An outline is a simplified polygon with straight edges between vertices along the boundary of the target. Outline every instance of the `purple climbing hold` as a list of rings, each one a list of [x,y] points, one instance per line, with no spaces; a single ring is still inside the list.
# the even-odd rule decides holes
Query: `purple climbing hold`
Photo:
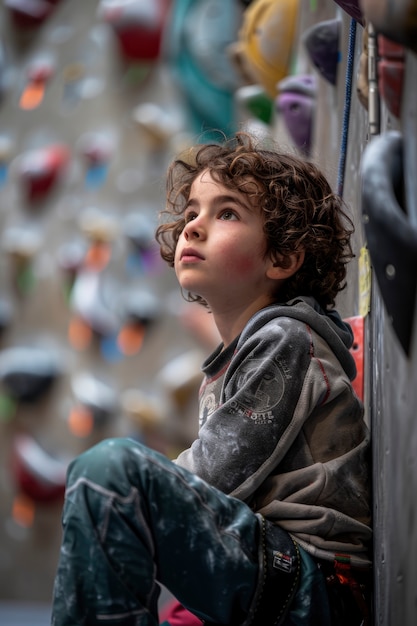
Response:
[[[316,96],[317,88],[317,81],[314,74],[302,74],[298,75],[292,75],[285,78],[278,83],[279,93],[288,92],[293,92],[303,94],[307,96],[314,97]]]
[[[339,45],[341,22],[339,19],[332,19],[315,24],[304,32],[302,39],[303,43],[314,66],[320,73],[323,77],[333,85],[336,85],[338,65],[340,58]]]
[[[315,75],[308,75],[290,76],[286,78],[278,83],[279,94],[276,100],[276,108],[282,116],[287,129],[295,144],[306,156],[310,154],[311,146],[315,106],[316,86],[316,80]]]

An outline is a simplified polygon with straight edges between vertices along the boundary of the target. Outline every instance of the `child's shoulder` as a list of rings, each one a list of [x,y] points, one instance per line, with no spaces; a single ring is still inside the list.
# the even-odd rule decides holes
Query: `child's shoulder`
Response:
[[[240,336],[237,348],[238,350],[245,345],[247,350],[257,349],[258,354],[261,349],[270,358],[284,353],[288,355],[305,354],[309,359],[313,353],[320,354],[327,359],[339,362],[350,378],[355,375],[355,369],[354,360],[350,352],[353,340],[353,334],[349,325],[344,322],[336,310],[326,311],[312,298],[303,297],[284,303],[271,305],[259,311],[251,318]]]

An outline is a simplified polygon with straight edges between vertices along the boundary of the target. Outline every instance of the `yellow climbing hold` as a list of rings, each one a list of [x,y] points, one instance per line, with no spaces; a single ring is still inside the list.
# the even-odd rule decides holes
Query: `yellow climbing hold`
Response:
[[[275,97],[278,91],[277,83],[290,73],[290,69],[298,18],[299,0],[254,0],[245,11],[238,43],[242,62],[248,74],[252,76],[254,82],[261,85],[271,97]]]

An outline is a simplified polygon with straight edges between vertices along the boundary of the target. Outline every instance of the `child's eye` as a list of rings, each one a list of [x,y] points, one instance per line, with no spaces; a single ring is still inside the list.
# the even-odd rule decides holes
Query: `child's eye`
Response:
[[[195,212],[191,212],[186,213],[184,217],[185,223],[187,223],[193,220],[197,217],[197,214]]]
[[[238,219],[238,218],[235,212],[231,210],[225,210],[221,213],[220,218],[220,219],[229,221],[230,220]]]

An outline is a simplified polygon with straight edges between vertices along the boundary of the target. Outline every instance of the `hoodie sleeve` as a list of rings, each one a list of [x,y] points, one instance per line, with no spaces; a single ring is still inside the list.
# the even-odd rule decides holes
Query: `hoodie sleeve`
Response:
[[[302,395],[305,406],[301,412],[304,422],[315,405],[323,400],[328,392],[328,381],[319,366],[314,368],[315,373],[308,387],[308,401],[302,391],[306,384],[306,377],[311,368],[314,357],[314,346],[310,329],[305,323],[280,317],[265,325],[255,333],[239,348],[232,359],[225,377],[222,402],[210,415],[200,430],[198,438],[189,449],[179,455],[177,462],[222,491],[248,501],[258,486],[286,454],[303,424],[293,422],[294,413]]]

